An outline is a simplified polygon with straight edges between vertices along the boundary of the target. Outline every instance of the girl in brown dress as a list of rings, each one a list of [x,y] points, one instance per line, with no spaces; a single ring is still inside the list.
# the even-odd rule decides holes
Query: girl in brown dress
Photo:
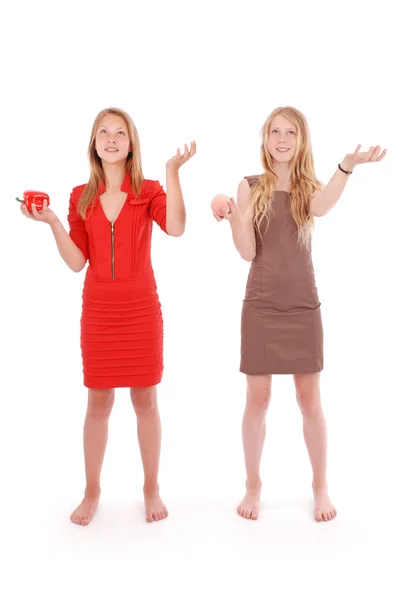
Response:
[[[262,129],[261,157],[263,168],[263,174],[243,178],[238,187],[237,202],[222,193],[214,197],[212,203],[213,216],[219,221],[226,219],[230,221],[234,244],[243,259],[251,263],[243,305],[241,325],[241,360],[240,369],[247,377],[247,396],[242,428],[243,443],[247,476],[246,493],[237,510],[240,516],[250,519],[258,519],[261,489],[260,464],[265,435],[265,415],[270,402],[272,374],[293,374],[297,399],[303,418],[303,432],[313,471],[314,514],[317,521],[328,521],[336,517],[336,510],[329,497],[326,476],[327,443],[325,418],[322,411],[319,384],[320,372],[323,368],[323,332],[318,294],[311,255],[311,240],[314,218],[327,214],[340,198],[349,176],[357,164],[382,160],[387,152],[378,146],[370,148],[368,152],[360,152],[360,144],[353,154],[346,154],[325,188],[316,178],[308,126],[304,114],[292,107],[279,107],[270,114]]]

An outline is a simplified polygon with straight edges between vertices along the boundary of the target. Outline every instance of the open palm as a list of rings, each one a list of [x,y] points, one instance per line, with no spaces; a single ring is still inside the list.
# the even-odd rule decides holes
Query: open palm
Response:
[[[166,165],[167,169],[172,167],[178,169],[192,157],[196,152],[196,142],[192,141],[190,145],[190,149],[188,149],[188,145],[186,143],[184,147],[184,151],[183,155],[178,147],[177,153],[171,158],[167,161]]]
[[[359,144],[356,148],[354,153],[346,155],[342,162],[342,167],[348,170],[352,170],[356,165],[365,163],[378,162],[382,160],[386,154],[386,148],[381,152],[381,146],[371,146],[368,152],[360,152],[361,145]]]

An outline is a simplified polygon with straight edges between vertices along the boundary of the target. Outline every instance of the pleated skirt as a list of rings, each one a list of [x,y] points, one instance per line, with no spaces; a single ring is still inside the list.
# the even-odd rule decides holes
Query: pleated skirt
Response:
[[[140,278],[125,280],[98,280],[88,277],[85,282],[82,297],[81,336],[81,344],[84,384],[87,388],[143,387],[155,385],[161,381],[163,372],[163,318],[155,283]]]

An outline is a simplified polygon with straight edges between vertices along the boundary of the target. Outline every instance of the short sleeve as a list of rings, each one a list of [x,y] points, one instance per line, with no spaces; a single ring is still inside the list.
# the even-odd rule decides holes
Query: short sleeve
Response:
[[[70,196],[68,217],[69,227],[69,236],[78,248],[79,248],[87,261],[89,258],[89,242],[84,219],[79,215],[74,195],[74,191],[72,191]]]
[[[153,194],[150,203],[150,213],[151,217],[159,226],[164,232],[168,234],[166,226],[167,197],[166,193],[161,185],[159,181],[155,181],[154,186]]]

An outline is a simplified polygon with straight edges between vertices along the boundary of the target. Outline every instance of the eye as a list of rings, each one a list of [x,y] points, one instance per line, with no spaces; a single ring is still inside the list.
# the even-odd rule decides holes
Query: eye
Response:
[[[98,132],[101,134],[107,131],[103,128]]]
[[[279,131],[275,129],[271,131],[273,132],[271,133],[275,133]]]
[[[295,131],[289,131],[288,133],[295,135]]]
[[[125,132],[121,130],[121,131],[118,132],[118,133],[123,135],[124,136],[125,136]]]

